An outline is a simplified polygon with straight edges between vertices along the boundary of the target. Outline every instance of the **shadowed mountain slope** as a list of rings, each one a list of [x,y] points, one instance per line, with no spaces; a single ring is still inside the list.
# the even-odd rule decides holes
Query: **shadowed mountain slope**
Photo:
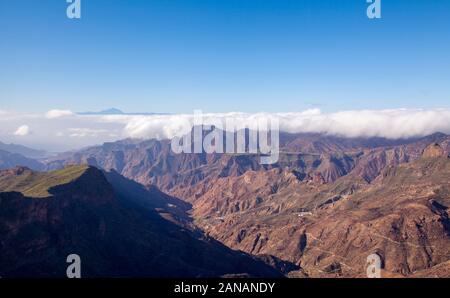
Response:
[[[262,262],[243,253],[231,250],[213,239],[163,218],[157,209],[152,208],[163,204],[166,196],[155,190],[149,190],[145,199],[151,202],[144,207],[136,201],[143,201],[145,189],[135,190],[133,185],[121,185],[121,179],[117,177],[108,178],[115,183],[110,184],[103,173],[96,168],[84,166],[72,166],[62,170],[45,173],[35,173],[23,167],[0,172],[0,255],[0,276],[5,277],[64,277],[67,266],[66,257],[70,254],[79,254],[82,261],[82,276],[87,277],[112,277],[127,276],[170,277],[220,276],[226,274],[247,274],[251,276],[283,276],[278,271]],[[167,203],[174,205],[178,202],[168,198]],[[124,189],[131,190],[130,195],[125,195]],[[180,209],[187,208],[180,203]]]

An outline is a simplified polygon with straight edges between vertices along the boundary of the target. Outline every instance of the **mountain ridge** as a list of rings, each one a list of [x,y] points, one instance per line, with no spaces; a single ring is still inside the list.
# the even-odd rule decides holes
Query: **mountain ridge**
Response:
[[[240,274],[244,273],[256,276],[283,276],[280,272],[261,261],[245,254],[233,251],[214,240],[206,238],[162,218],[157,211],[147,211],[131,201],[118,200],[114,188],[99,169],[87,166],[74,166],[75,170],[65,168],[64,172],[78,172],[69,179],[64,178],[62,184],[52,185],[49,189],[51,196],[43,198],[23,197],[23,193],[11,191],[5,192],[0,188],[0,244],[2,251],[0,258],[0,272],[3,277],[35,276],[48,277],[65,276],[65,257],[72,253],[79,253],[83,261],[84,276],[110,276],[168,276],[176,277],[187,276],[218,276],[226,274]],[[30,170],[18,167],[15,171],[2,171],[3,175],[24,175]],[[197,251],[197,256],[192,256],[191,251]],[[26,220],[16,221],[25,216]],[[45,175],[39,179],[49,179]]]
[[[107,182],[114,187],[117,199],[133,209],[149,212],[178,227],[182,227],[197,237],[215,241],[233,249],[242,251],[268,263],[279,266],[278,270],[291,277],[356,277],[364,275],[366,252],[377,253],[383,259],[383,271],[386,276],[419,276],[428,272],[445,276],[450,256],[448,210],[450,195],[450,169],[449,164],[450,136],[439,134],[406,140],[364,139],[347,139],[314,134],[300,135],[283,138],[279,162],[272,165],[261,165],[257,154],[173,154],[168,140],[123,140],[57,156],[45,160],[47,169],[58,169],[71,164],[84,164],[101,169]]]

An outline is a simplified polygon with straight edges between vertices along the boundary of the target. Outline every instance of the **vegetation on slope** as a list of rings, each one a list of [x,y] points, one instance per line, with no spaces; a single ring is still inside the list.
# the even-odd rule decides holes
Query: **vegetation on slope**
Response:
[[[89,167],[86,165],[73,165],[60,170],[48,172],[34,172],[26,168],[17,168],[3,172],[8,174],[4,175],[0,173],[0,192],[19,192],[28,197],[39,198],[44,198],[52,196],[49,190],[55,186],[67,184],[82,176]],[[9,175],[13,170],[15,175]]]

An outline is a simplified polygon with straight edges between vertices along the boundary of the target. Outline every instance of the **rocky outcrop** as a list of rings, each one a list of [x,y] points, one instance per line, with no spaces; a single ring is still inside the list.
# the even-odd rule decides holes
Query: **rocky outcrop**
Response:
[[[205,221],[201,224],[211,235],[231,247],[252,253],[265,254],[272,254],[281,259],[298,264],[308,276],[324,277],[329,276],[364,276],[366,267],[366,259],[369,254],[376,253],[383,258],[383,276],[412,276],[431,272],[449,272],[450,246],[448,207],[450,203],[450,159],[421,159],[413,162],[391,167],[371,184],[367,184],[343,195],[329,198],[348,182],[342,179],[315,189],[313,194],[307,193],[307,189],[300,184],[296,188],[301,195],[293,195],[292,191],[282,191],[265,200],[258,208],[241,213],[224,216],[220,222]],[[276,215],[263,211],[271,208],[275,203],[282,207]]]
[[[439,144],[435,143],[428,146],[423,152],[422,157],[425,158],[436,158],[443,157],[445,156],[445,152],[441,146]]]

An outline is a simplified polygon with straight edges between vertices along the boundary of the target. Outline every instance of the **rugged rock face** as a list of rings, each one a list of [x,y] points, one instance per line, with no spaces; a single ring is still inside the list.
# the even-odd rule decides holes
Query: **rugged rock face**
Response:
[[[441,144],[445,152],[450,150],[449,142],[450,138],[442,134],[435,134],[424,138],[393,141],[379,138],[362,138],[352,139],[327,136],[316,134],[301,134],[295,135],[282,133],[280,137],[280,159],[278,163],[270,166],[260,165],[258,156],[247,154],[234,155],[226,154],[174,154],[170,147],[170,141],[166,140],[159,141],[155,140],[142,141],[134,140],[127,140],[110,143],[73,153],[64,154],[46,161],[48,169],[57,169],[69,164],[88,164],[108,170],[113,169],[126,177],[134,180],[145,185],[153,185],[170,194],[192,202],[198,195],[198,190],[213,184],[216,179],[227,177],[238,177],[249,171],[265,171],[276,168],[292,170],[319,183],[329,183],[352,172],[357,172],[360,177],[369,182],[375,179],[385,167],[394,166],[420,158],[424,149],[432,142]]]
[[[296,135],[282,134],[280,160],[276,165],[261,166],[256,155],[198,154],[172,154],[168,141],[151,141],[140,142],[130,140],[107,144],[48,161],[51,167],[59,167],[64,164],[87,162],[106,169],[113,168],[125,176],[146,186],[157,186],[172,196],[190,203],[195,224],[211,236],[230,247],[255,255],[268,254],[301,267],[289,273],[289,276],[364,276],[367,255],[373,252],[382,256],[385,276],[422,276],[428,272],[445,276],[450,256],[448,210],[450,205],[449,166],[448,154],[450,147],[450,136],[437,134],[422,138],[392,141],[383,139],[348,139],[317,135]]]
[[[115,185],[110,184],[102,172],[92,167],[74,166],[59,171],[46,173],[36,173],[24,168],[0,172],[0,191],[8,187],[8,192],[0,192],[0,275],[4,277],[65,277],[67,265],[66,258],[69,254],[79,254],[82,261],[82,277],[116,277],[120,276],[175,277],[218,276],[229,274],[246,274],[252,276],[282,276],[280,272],[261,261],[240,252],[233,251],[214,240],[205,236],[198,230],[193,230],[178,221],[177,212],[171,213],[171,209],[176,208],[182,209],[186,206],[176,206],[177,200],[166,200],[166,196],[154,189],[147,192],[132,182],[127,183],[115,174],[109,178]]]
[[[441,146],[439,144],[435,143],[436,144],[429,145],[423,152],[423,158],[431,158],[444,157],[445,155],[445,153]]]
[[[382,257],[386,276],[407,276],[439,266],[443,267],[450,258],[450,225],[448,214],[450,182],[450,160],[437,158],[432,160],[415,162],[389,169],[372,185],[367,185],[355,193],[326,199],[340,181],[321,188],[313,201],[325,203],[313,206],[306,196],[292,196],[288,193],[276,194],[256,208],[239,213],[228,215],[213,223],[209,220],[200,223],[211,235],[231,247],[243,250],[253,254],[273,254],[280,258],[300,265],[308,276],[356,276],[365,274],[366,258],[371,253],[377,253]],[[300,185],[296,189],[303,189]]]

